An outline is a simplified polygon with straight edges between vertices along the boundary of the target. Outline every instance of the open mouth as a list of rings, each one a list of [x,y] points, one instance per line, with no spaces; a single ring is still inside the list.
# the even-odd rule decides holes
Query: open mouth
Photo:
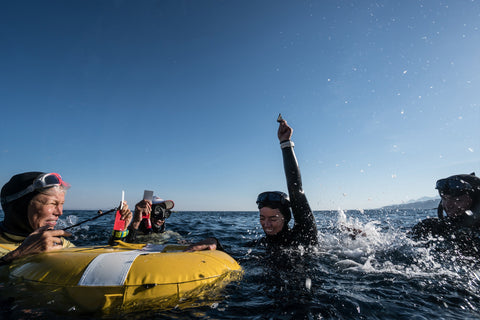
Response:
[[[48,220],[47,222],[46,220],[46,225],[48,226],[55,227],[57,223],[57,221],[55,220]]]

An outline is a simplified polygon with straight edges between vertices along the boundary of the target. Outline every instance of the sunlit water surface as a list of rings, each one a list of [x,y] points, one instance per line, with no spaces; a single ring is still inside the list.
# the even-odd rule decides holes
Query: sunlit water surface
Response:
[[[321,244],[312,250],[301,248],[284,252],[274,257],[267,256],[263,250],[249,247],[248,242],[263,235],[256,212],[175,212],[167,221],[167,234],[144,240],[155,243],[175,243],[182,240],[196,241],[208,236],[215,236],[220,239],[224,247],[244,268],[245,274],[242,280],[228,285],[220,298],[194,305],[188,309],[156,310],[111,316],[96,314],[82,314],[72,304],[59,308],[52,308],[56,301],[40,304],[32,301],[32,294],[25,293],[28,298],[11,300],[2,283],[2,309],[1,318],[10,319],[101,319],[140,319],[144,318],[161,319],[335,319],[480,319],[480,273],[477,259],[463,256],[442,241],[416,242],[410,239],[407,231],[419,220],[436,214],[435,210],[389,210],[315,212]],[[111,231],[113,216],[100,218],[73,229],[72,241],[78,246],[84,245],[105,244]],[[59,227],[64,227],[95,216],[96,211],[65,211]],[[364,233],[353,238],[341,226],[360,228]]]

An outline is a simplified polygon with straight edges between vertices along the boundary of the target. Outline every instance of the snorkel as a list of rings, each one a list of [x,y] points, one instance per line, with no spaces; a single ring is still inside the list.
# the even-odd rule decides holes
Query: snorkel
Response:
[[[475,172],[470,174],[466,174],[454,175],[447,178],[438,180],[436,184],[436,188],[441,196],[459,197],[467,194],[473,202],[462,217],[471,216],[476,220],[480,218],[480,179],[475,176]],[[444,219],[444,206],[441,200],[437,209],[437,214],[439,219]]]

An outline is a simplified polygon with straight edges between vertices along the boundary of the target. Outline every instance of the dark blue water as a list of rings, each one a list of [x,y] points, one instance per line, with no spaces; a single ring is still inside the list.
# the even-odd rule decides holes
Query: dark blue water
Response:
[[[435,210],[368,210],[363,212],[357,211],[329,211],[315,212],[321,243],[312,253],[300,248],[291,252],[283,252],[274,257],[267,257],[262,250],[245,246],[248,242],[262,235],[257,212],[175,212],[167,221],[167,240],[157,236],[148,240],[157,243],[165,241],[174,243],[180,240],[197,241],[209,236],[215,236],[220,239],[226,250],[243,266],[245,273],[243,280],[228,285],[220,299],[213,300],[208,305],[181,310],[160,310],[111,316],[83,314],[71,306],[60,311],[52,311],[49,305],[25,305],[25,301],[10,301],[9,312],[3,312],[3,318],[94,319],[106,318],[125,319],[295,319],[480,319],[480,271],[477,259],[462,255],[441,240],[426,242],[416,242],[410,239],[406,232],[419,220],[436,214]],[[73,229],[74,235],[71,240],[77,245],[106,244],[113,222],[111,216],[102,218]],[[66,211],[62,219],[63,227],[94,216],[95,211]],[[361,229],[364,233],[353,239],[340,225]]]

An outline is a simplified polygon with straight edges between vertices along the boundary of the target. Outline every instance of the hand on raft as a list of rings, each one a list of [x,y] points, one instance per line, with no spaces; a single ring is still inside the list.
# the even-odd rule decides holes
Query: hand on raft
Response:
[[[192,244],[186,249],[183,251],[187,252],[190,252],[206,250],[216,250],[219,245],[218,241],[217,239],[212,237],[213,238],[207,238],[203,240],[196,243]]]
[[[62,249],[63,247],[62,237],[68,237],[72,235],[70,232],[63,230],[55,230],[50,226],[46,225],[39,228],[30,234],[15,250],[11,251],[2,257],[1,259],[4,263],[8,263],[14,260],[28,255],[58,250]],[[128,227],[132,219],[132,214],[128,207],[127,203],[124,201],[120,212],[122,220],[125,220]]]
[[[33,254],[63,249],[63,245],[61,237],[67,237],[72,235],[68,231],[60,230],[54,230],[49,226],[44,226],[39,228],[33,232],[21,243],[19,247],[12,251],[6,254],[2,259],[5,262],[9,262],[22,257]]]

